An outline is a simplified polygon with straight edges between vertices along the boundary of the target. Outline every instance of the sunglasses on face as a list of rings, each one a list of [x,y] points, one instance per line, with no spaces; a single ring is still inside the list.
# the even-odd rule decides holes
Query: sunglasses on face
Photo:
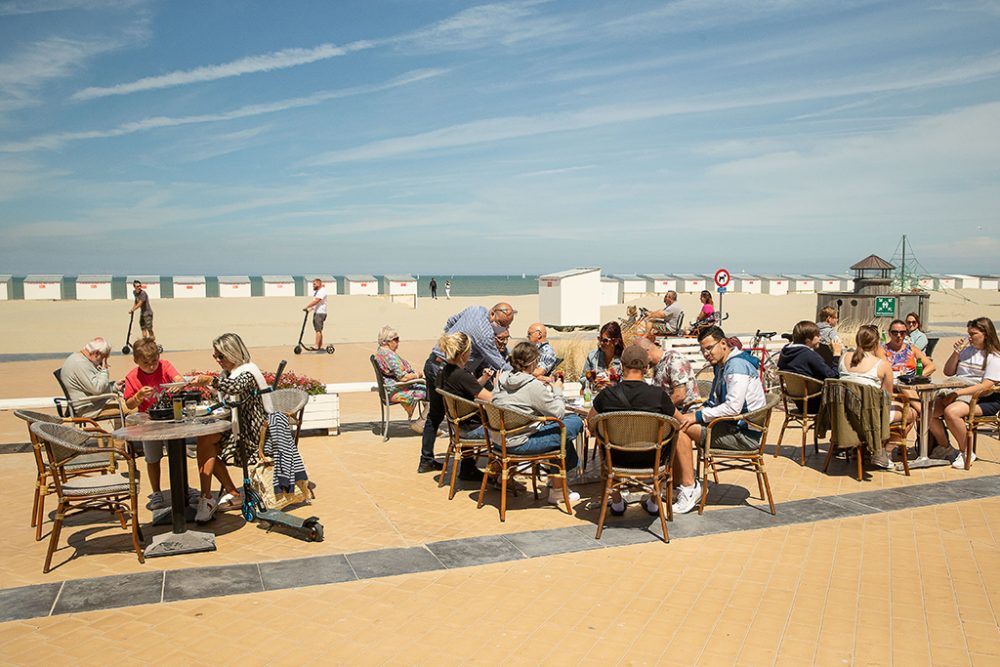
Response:
[[[599,337],[598,339],[601,344],[609,344],[615,342],[614,339]]]
[[[901,336],[906,334],[907,332],[904,330],[891,330],[888,332],[892,335],[897,335]]]
[[[220,353],[216,352],[212,355],[216,361],[220,361],[220,362],[225,360],[225,356]]]

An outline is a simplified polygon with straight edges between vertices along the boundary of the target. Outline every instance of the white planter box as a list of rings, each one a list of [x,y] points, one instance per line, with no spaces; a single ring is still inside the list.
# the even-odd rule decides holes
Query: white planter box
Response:
[[[316,430],[320,429],[329,431],[334,428],[335,435],[339,435],[340,425],[339,394],[334,393],[310,395],[303,417],[302,430]]]

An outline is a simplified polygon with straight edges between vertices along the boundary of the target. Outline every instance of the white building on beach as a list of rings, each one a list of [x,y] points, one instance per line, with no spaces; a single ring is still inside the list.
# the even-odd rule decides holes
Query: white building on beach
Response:
[[[674,274],[674,277],[677,281],[677,291],[683,293],[698,293],[707,289],[708,280],[705,275],[687,274]]]
[[[619,274],[611,276],[621,281],[622,285],[622,295],[623,303],[635,299],[643,297],[647,291],[647,281],[645,277],[634,274]]]
[[[951,274],[950,277],[955,278],[956,288],[961,289],[980,289],[980,278],[975,276],[960,274]]]
[[[760,277],[751,274],[742,273],[732,274],[729,290],[731,292],[735,292],[751,294],[760,294],[762,291],[762,282]]]
[[[76,278],[76,300],[112,300],[112,291],[111,287],[112,279],[112,275],[81,275]]]
[[[133,298],[133,285],[135,280],[139,280],[142,288],[150,299],[157,299],[161,298],[161,290],[160,277],[151,275],[129,275],[126,279],[126,298],[131,301]]]
[[[669,291],[677,291],[677,282],[676,278],[667,274],[645,274],[645,277],[648,281],[648,290],[661,297]]]
[[[783,276],[771,275],[761,276],[762,284],[762,293],[773,295],[786,295],[789,290],[789,282],[787,278]]]
[[[206,298],[207,294],[206,289],[206,280],[204,276],[175,276],[172,278],[173,288],[173,298]]]
[[[25,300],[62,300],[62,284],[63,276],[59,275],[29,275],[25,277],[23,284],[23,292]]]
[[[790,274],[785,276],[789,281],[788,288],[790,292],[797,293],[813,293],[817,292],[817,285],[818,281],[815,277],[802,274]]]
[[[411,304],[415,309],[417,306],[417,293],[418,281],[411,275],[384,275],[385,285],[385,294],[389,296],[390,301],[394,303],[404,303]]]
[[[379,293],[378,282],[374,275],[360,274],[345,276],[345,295],[354,295],[377,296]]]
[[[600,306],[608,306],[617,305],[623,303],[622,282],[616,278],[601,276],[601,289]]]
[[[263,296],[268,297],[280,297],[285,296],[294,297],[296,292],[294,278],[290,275],[266,275],[261,276],[263,285]]]
[[[234,298],[249,297],[252,295],[251,284],[249,276],[218,276],[219,294],[220,298]]]
[[[9,300],[11,295],[11,289],[10,287],[12,276],[7,274],[0,275],[0,300]]]
[[[600,268],[577,268],[570,270],[542,275],[538,278],[539,310],[539,318],[542,323],[553,327],[568,326],[596,326],[600,324],[600,299],[595,297],[601,290]]]
[[[817,290],[820,292],[840,292],[847,291],[847,285],[843,277],[825,274],[811,276],[818,281]]]

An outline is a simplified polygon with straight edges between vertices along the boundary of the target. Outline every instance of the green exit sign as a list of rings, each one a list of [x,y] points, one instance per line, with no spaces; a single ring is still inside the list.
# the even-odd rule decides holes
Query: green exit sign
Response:
[[[896,297],[891,297],[885,296],[875,298],[875,317],[895,317],[896,313]]]

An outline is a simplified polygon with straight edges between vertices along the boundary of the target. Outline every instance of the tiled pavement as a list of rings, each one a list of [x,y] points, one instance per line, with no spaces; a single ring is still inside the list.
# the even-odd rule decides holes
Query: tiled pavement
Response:
[[[20,616],[43,616],[50,610],[57,591],[55,615],[0,623],[0,663],[186,662],[205,658],[205,647],[190,639],[217,625],[219,634],[234,639],[221,645],[213,660],[254,664],[328,656],[347,663],[1000,664],[1000,502],[995,496],[1000,446],[990,438],[980,438],[981,460],[968,473],[947,468],[916,471],[913,477],[874,471],[863,484],[851,478],[842,462],[829,475],[818,473],[821,457],[811,456],[807,468],[787,457],[798,453],[786,445],[782,457],[768,460],[779,516],[746,506],[752,476],[729,472],[712,492],[707,515],[678,517],[666,546],[640,527],[608,529],[599,544],[592,539],[596,512],[577,504],[573,517],[522,495],[512,500],[507,522],[500,525],[494,504],[475,510],[476,490],[465,489],[450,503],[429,475],[413,473],[417,439],[397,429],[388,444],[364,431],[352,431],[336,438],[307,438],[302,449],[321,496],[310,510],[326,524],[327,541],[318,545],[268,533],[231,516],[215,521],[219,552],[160,559],[139,566],[125,533],[109,522],[83,516],[64,531],[55,571],[40,574],[45,542],[35,543],[27,524],[32,466],[30,455],[0,455],[0,474],[11,483],[0,486],[0,503],[25,510],[0,517],[0,584],[5,589],[43,583],[50,609],[26,598],[15,605],[0,600],[0,611],[16,606]],[[91,581],[98,576],[129,575],[116,596],[138,606],[82,611],[107,606],[106,586]],[[650,525],[640,507],[625,516],[631,524]],[[233,593],[232,586],[258,592],[233,597],[195,597]],[[386,549],[405,549],[418,557],[402,561]],[[597,492],[596,486],[581,486],[585,497]]]

